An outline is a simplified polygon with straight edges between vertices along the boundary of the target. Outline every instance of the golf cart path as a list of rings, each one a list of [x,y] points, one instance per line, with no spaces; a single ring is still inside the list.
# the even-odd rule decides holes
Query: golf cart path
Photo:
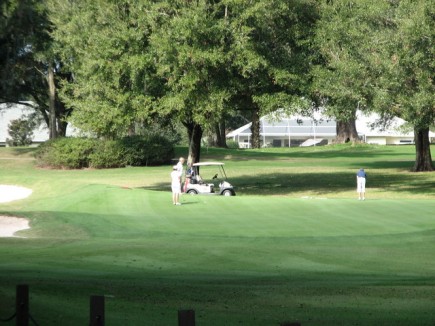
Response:
[[[14,237],[14,234],[18,231],[28,229],[30,228],[28,220],[24,218],[20,218],[11,216],[6,216],[0,215],[0,237]],[[11,185],[0,185],[0,204],[26,198],[32,194],[32,190],[27,188]]]

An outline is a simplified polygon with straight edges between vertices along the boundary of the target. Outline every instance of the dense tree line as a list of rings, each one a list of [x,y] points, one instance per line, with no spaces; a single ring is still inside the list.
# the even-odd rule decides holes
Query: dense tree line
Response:
[[[53,138],[64,133],[67,121],[71,121],[82,130],[110,139],[135,134],[142,126],[182,124],[186,128],[189,141],[189,156],[192,161],[199,161],[201,140],[205,131],[214,131],[220,144],[224,145],[225,124],[237,112],[252,122],[252,146],[260,147],[259,116],[281,109],[291,113],[296,110],[309,112],[322,107],[337,120],[337,141],[351,140],[358,141],[355,125],[355,109],[379,112],[384,122],[393,117],[401,117],[414,126],[416,145],[415,171],[433,170],[428,133],[435,120],[434,93],[434,0],[347,1],[343,0],[256,0],[77,0],[7,0],[2,3],[0,20],[1,102],[15,102],[23,98],[35,101],[44,114]]]

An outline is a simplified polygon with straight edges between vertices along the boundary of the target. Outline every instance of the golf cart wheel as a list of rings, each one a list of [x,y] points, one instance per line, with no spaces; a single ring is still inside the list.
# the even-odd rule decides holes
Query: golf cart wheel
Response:
[[[187,191],[187,194],[193,195],[197,195],[199,193],[196,191],[197,190],[191,189]]]
[[[233,192],[230,190],[224,190],[222,194],[224,196],[233,196]]]

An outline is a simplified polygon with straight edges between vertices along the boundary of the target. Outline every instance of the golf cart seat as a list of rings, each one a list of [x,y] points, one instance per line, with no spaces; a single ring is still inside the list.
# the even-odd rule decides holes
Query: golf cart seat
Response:
[[[195,176],[191,178],[191,183],[194,184],[202,184],[204,183],[202,179],[199,175],[195,175]]]

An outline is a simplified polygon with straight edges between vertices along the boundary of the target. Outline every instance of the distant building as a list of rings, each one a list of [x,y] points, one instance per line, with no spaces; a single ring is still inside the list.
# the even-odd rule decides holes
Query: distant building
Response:
[[[389,122],[388,127],[383,128],[375,125],[375,122],[379,119],[379,115],[372,113],[368,115],[364,115],[362,112],[358,111],[357,114],[356,126],[358,134],[362,141],[369,144],[388,145],[393,145],[414,144],[414,133],[411,127],[406,128],[406,121],[399,118],[395,118]],[[434,139],[435,134],[430,131],[429,137]]]
[[[332,143],[336,137],[336,120],[320,115],[312,117],[306,117],[294,115],[289,117],[284,115],[277,119],[270,116],[263,116],[260,120],[260,136],[262,147],[284,147],[307,146],[318,146]],[[362,141],[370,144],[389,145],[414,144],[414,135],[413,131],[404,129],[405,121],[398,118],[393,119],[389,124],[388,128],[384,129],[375,125],[380,116],[374,113],[366,115],[359,111],[357,113],[356,128],[359,136]],[[227,139],[231,139],[238,143],[240,148],[249,148],[251,145],[251,127],[252,123],[249,123],[227,134]],[[432,141],[435,141],[435,132],[429,135]]]
[[[270,116],[263,116],[260,120],[260,133],[261,143],[263,147],[283,147],[306,146],[310,146],[322,144],[328,144],[334,140],[336,136],[336,121],[322,118],[317,119],[299,116],[294,116],[288,117],[284,116],[276,119]],[[249,148],[251,143],[251,128],[252,122],[245,125],[227,134],[227,138],[238,142],[240,148]]]

